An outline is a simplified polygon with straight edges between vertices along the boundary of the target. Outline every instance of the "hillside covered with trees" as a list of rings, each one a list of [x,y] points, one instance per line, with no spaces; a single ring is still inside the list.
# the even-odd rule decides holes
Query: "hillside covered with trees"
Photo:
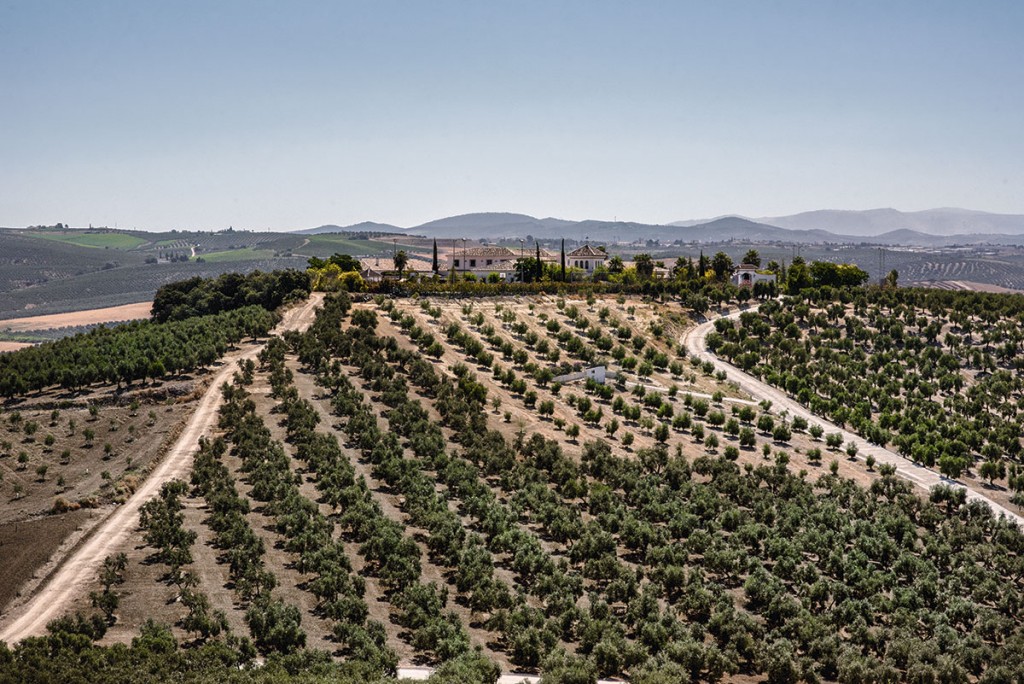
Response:
[[[1013,502],[1024,505],[1024,477],[1020,477],[1021,433],[1024,422],[1024,386],[1019,375],[1024,363],[1024,340],[1020,326],[1024,310],[1024,299],[1017,295],[954,292],[934,290],[869,288],[853,290],[816,290],[764,304],[734,320],[721,319],[707,341],[712,351],[784,390],[822,416],[850,428],[878,445],[891,445],[909,459],[956,479],[971,469],[993,484],[1000,481],[1016,493]]]
[[[54,386],[74,392],[95,383],[128,384],[140,380],[157,379],[210,366],[234,344],[247,337],[255,338],[266,334],[280,319],[275,310],[285,303],[305,299],[310,293],[310,277],[302,271],[285,270],[266,273],[257,271],[249,274],[231,273],[214,278],[193,278],[161,287],[154,302],[151,321],[137,321],[108,327],[101,326],[88,332],[0,355],[0,396],[10,398]]]
[[[856,482],[837,458],[825,469],[797,471],[791,460],[810,458],[821,435],[762,406],[725,401],[726,384],[711,395],[650,391],[654,383],[713,383],[702,364],[683,363],[658,318],[640,318],[653,303],[625,298],[617,315],[608,299],[462,303],[385,299],[353,306],[344,293],[329,297],[309,332],[271,339],[256,364],[244,366],[224,392],[219,434],[203,442],[189,482],[175,482],[145,508],[141,536],[167,599],[132,648],[90,645],[100,631],[91,617],[61,621],[45,638],[0,655],[0,672],[65,672],[75,658],[86,657],[93,672],[125,672],[128,663],[180,668],[198,678],[236,667],[228,680],[253,681],[285,675],[373,681],[409,661],[439,667],[438,681],[494,681],[499,669],[540,673],[549,682],[591,682],[603,675],[642,683],[702,681],[833,682],[1005,682],[1024,677],[1024,629],[1019,610],[1024,592],[1024,534],[950,486],[922,498],[887,468]],[[552,377],[566,359],[610,362],[623,374],[613,382],[560,386]],[[100,620],[117,630],[133,599],[114,583],[97,589]],[[914,295],[852,292],[849,307],[898,306]],[[768,302],[750,315],[782,315],[789,303]],[[270,663],[264,670],[247,669],[258,655]],[[123,576],[151,573],[129,562]],[[719,349],[735,342],[723,327]],[[224,586],[200,577],[225,576]]]

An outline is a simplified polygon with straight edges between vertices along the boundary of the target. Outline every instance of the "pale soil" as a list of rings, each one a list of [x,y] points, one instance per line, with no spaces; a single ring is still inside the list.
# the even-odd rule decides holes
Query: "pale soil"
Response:
[[[264,540],[267,551],[264,557],[267,569],[274,573],[279,583],[272,594],[288,603],[298,606],[303,611],[302,626],[307,633],[307,647],[335,650],[331,628],[333,621],[314,615],[318,599],[312,594],[300,587],[313,576],[302,576],[292,564],[296,556],[276,547],[285,539],[274,530],[275,519],[263,513],[264,505],[248,496],[252,487],[242,481],[241,461],[229,453],[224,463],[236,474],[236,485],[241,495],[249,498],[252,502],[252,511],[248,517],[251,526]],[[270,384],[266,374],[259,374],[251,390],[256,409],[275,440],[283,444],[286,452],[291,458],[291,468],[294,473],[304,464],[294,458],[294,449],[286,442],[287,430],[281,424],[284,415],[270,412],[278,403],[269,396]],[[298,489],[301,495],[315,502],[320,496],[311,477],[303,477]],[[330,506],[319,505],[320,512],[325,515],[330,514]],[[348,551],[354,555],[356,545],[352,544]]]
[[[15,351],[29,346],[33,346],[32,343],[24,342],[20,342],[0,341],[0,353],[5,352]]]
[[[156,458],[166,450],[192,408],[192,402],[168,404],[141,403],[137,412],[126,406],[102,406],[94,420],[86,408],[78,407],[61,409],[55,425],[51,425],[49,408],[33,408],[31,404],[20,406],[18,410],[24,424],[34,422],[39,428],[31,438],[10,423],[9,417],[13,412],[0,415],[0,524],[48,514],[58,498],[73,506],[92,507],[112,500],[123,499],[137,487]],[[86,430],[93,430],[95,436],[91,446],[84,434]],[[44,443],[50,435],[55,440],[51,447]],[[46,467],[45,479],[39,475],[39,467]],[[67,464],[62,456],[64,451],[70,452]],[[19,463],[23,453],[28,462]]]
[[[1005,485],[1006,480],[997,480],[992,484],[977,475],[976,468],[964,472],[957,482],[965,485],[968,489],[980,491],[987,498],[1013,513],[1019,513],[1020,509],[1010,502],[1014,493]],[[963,376],[965,383],[960,395],[967,396],[974,381],[984,373],[980,369],[963,367],[958,372]],[[947,320],[943,322],[937,339],[943,339],[948,333],[962,334],[956,324]],[[983,284],[955,281],[967,285],[979,285],[977,291],[1000,292],[1013,292],[1004,288]],[[937,468],[932,470],[923,465],[913,464],[915,473],[922,471],[926,473],[938,474]],[[845,305],[846,316],[856,316],[854,304]],[[935,316],[926,311],[919,314],[925,317],[929,323],[936,320]],[[982,332],[975,330],[972,334],[975,340],[984,336]],[[726,310],[720,315],[735,316],[739,313]],[[872,414],[872,419],[876,420],[881,416],[876,409]],[[827,419],[823,418],[818,421],[824,426],[833,424],[827,423]],[[897,457],[908,463],[912,462],[896,453]],[[997,412],[993,409],[989,409],[995,418]],[[862,461],[866,454],[862,453],[859,455]],[[969,286],[960,289],[974,289]],[[712,321],[704,326],[714,325]],[[688,330],[683,336],[691,334]],[[829,432],[836,431],[828,427]],[[736,381],[729,384],[737,385]],[[740,311],[748,309],[743,307]],[[839,325],[843,324],[841,318]],[[807,326],[802,326],[805,331]],[[940,474],[940,479],[945,480]],[[990,290],[984,288],[996,288]],[[772,389],[781,392],[777,388]],[[970,318],[975,321],[974,316]]]
[[[41,634],[49,621],[65,612],[75,598],[87,595],[96,578],[97,572],[105,557],[122,549],[137,527],[139,508],[158,492],[163,483],[173,479],[187,477],[199,438],[214,425],[221,399],[220,385],[230,379],[240,360],[255,357],[262,345],[247,344],[230,353],[223,359],[207,389],[181,434],[161,462],[130,498],[97,527],[92,534],[69,555],[49,577],[46,583],[25,603],[17,606],[0,619],[0,641],[15,642],[27,636]],[[323,298],[315,293],[310,299],[287,312],[277,331],[306,328],[312,321],[316,307]]]
[[[117,621],[104,639],[104,643],[128,643],[145,620],[151,618],[173,625],[185,612],[175,603],[176,589],[164,581],[165,567],[146,562],[153,550],[145,546],[141,531],[135,529],[120,549],[127,551],[129,562],[126,583],[117,589],[121,599]],[[273,595],[303,610],[303,628],[307,633],[307,646],[333,651],[335,647],[331,635],[331,622],[315,615],[316,598],[302,587],[309,577],[300,575],[292,564],[295,556],[280,549],[281,536],[273,530],[273,520],[262,513],[262,504],[252,500],[253,510],[248,517],[249,523],[266,545],[265,563],[279,581]],[[189,568],[201,577],[201,586],[214,608],[224,610],[234,633],[247,634],[243,609],[228,586],[227,566],[218,562],[220,551],[212,547],[212,533],[205,524],[206,508],[202,499],[185,498],[186,528],[197,531],[199,536],[192,548],[194,561]],[[300,396],[310,401],[322,419],[317,431],[334,434],[356,469],[357,474],[365,478],[386,516],[399,521],[406,520],[401,508],[401,497],[373,477],[370,466],[359,461],[357,453],[344,446],[346,436],[332,426],[339,421],[331,412],[312,376],[302,372],[294,360],[289,361]],[[370,617],[384,625],[388,636],[388,644],[405,664],[420,664],[414,651],[402,637],[404,630],[392,622],[396,612],[379,580],[364,573],[364,560],[358,553],[358,543],[347,543],[346,547],[354,573],[362,575],[366,582],[366,601]],[[256,408],[275,440],[284,442],[287,432],[281,424],[282,415],[271,412],[277,402],[269,396],[269,383],[265,373],[258,373],[249,391]],[[507,658],[499,651],[490,650],[487,643],[494,635],[473,624],[479,619],[455,601],[454,586],[451,590],[448,608],[457,612],[469,629],[473,643],[482,647],[490,658],[507,668]],[[427,548],[419,540],[426,532],[410,526],[407,533],[420,543],[423,561],[421,581],[448,585],[444,569],[429,562]],[[249,496],[250,488],[239,471],[240,462],[228,453],[224,463],[235,473],[237,489],[242,496]],[[314,501],[320,498],[312,477],[306,474],[300,486],[302,495]],[[70,608],[88,611],[90,605],[86,592],[81,592]],[[511,572],[499,568],[498,575],[510,581]],[[302,473],[303,464],[293,459],[292,468]],[[188,636],[175,626],[175,635],[186,641]],[[332,512],[328,506],[321,505],[321,512],[327,516]],[[285,442],[285,451],[293,456],[291,447]],[[352,381],[361,386],[360,378],[354,376]],[[383,419],[379,417],[383,430],[388,426]]]
[[[521,429],[558,441],[566,452],[578,458],[585,442],[600,439],[608,441],[615,449],[630,453],[656,445],[655,438],[636,423],[620,419],[621,427],[614,437],[609,437],[602,426],[612,417],[610,404],[593,399],[595,404],[603,406],[605,415],[601,426],[588,426],[565,400],[571,394],[584,394],[581,383],[564,385],[558,395],[530,383],[530,388],[538,392],[538,402],[549,399],[555,403],[554,418],[560,417],[580,426],[580,435],[575,442],[555,426],[552,418],[541,418],[535,410],[525,407],[521,399],[493,378],[491,372],[466,359],[464,354],[446,341],[443,330],[448,322],[456,321],[467,331],[478,332],[461,316],[460,305],[434,301],[445,312],[436,324],[414,303],[407,300],[397,300],[396,306],[415,317],[422,328],[432,332],[446,350],[438,364],[442,368],[449,368],[456,363],[463,363],[471,367],[488,391],[488,398],[497,397],[501,399],[500,409],[491,412],[490,427],[503,433],[508,440],[514,440]],[[794,431],[790,442],[783,445],[756,431],[756,448],[741,450],[737,463],[759,465],[774,462],[774,454],[781,451],[789,456],[789,468],[795,472],[805,471],[812,481],[829,472],[829,465],[833,459],[838,462],[840,476],[866,486],[879,477],[877,473],[867,472],[862,463],[850,460],[844,452],[828,452],[823,439],[817,442],[808,434]],[[730,379],[721,382],[694,369],[688,357],[684,362],[687,375],[696,374],[695,383],[679,381],[680,392],[673,402],[676,413],[684,411],[683,394],[687,392],[712,394],[718,390],[727,396],[753,397]],[[672,451],[679,447],[683,454],[692,459],[708,453],[703,445],[695,441],[689,432],[677,432],[673,430],[666,445]],[[546,365],[493,316],[493,308],[478,306],[473,309],[490,315],[484,324],[490,323],[517,347],[526,350],[531,360]],[[378,329],[381,334],[395,337],[401,347],[419,349],[386,315],[378,315]],[[727,445],[738,445],[738,439],[704,422],[706,434],[717,434],[720,444],[717,453],[721,453]],[[551,318],[559,314],[553,298],[546,302],[536,304],[536,313],[547,312]],[[548,334],[535,317],[524,315],[519,319],[526,321],[542,338]],[[807,451],[816,447],[822,450],[822,461],[816,464],[806,458]],[[631,447],[624,447],[620,439],[625,432],[633,432],[635,440]],[[666,374],[652,376],[652,381],[669,385],[672,379]],[[766,460],[761,450],[765,442],[772,446],[772,455]],[[730,416],[731,404],[712,405]],[[637,403],[639,399],[627,393],[622,393],[628,403]],[[576,304],[583,310],[586,302],[567,300],[567,305]],[[527,304],[516,304],[515,309],[528,313]],[[771,413],[780,419],[780,407],[772,407]],[[501,414],[511,413],[511,419],[506,422]],[[639,302],[629,302],[637,307],[637,315],[641,313]],[[511,362],[501,361],[504,366],[511,367]],[[569,359],[564,350],[561,358]]]
[[[0,320],[0,331],[21,332],[126,321],[138,319],[149,318],[153,302],[140,302],[132,304],[66,313],[14,318]]]
[[[186,610],[177,604],[177,588],[165,580],[167,566],[148,561],[154,550],[145,544],[141,530],[136,529],[123,547],[129,555],[127,582],[117,590],[121,597],[117,621],[104,638],[104,643],[128,643],[138,632],[141,625],[150,617],[171,626],[186,614]],[[274,597],[299,607],[303,614],[302,627],[307,632],[307,647],[334,650],[330,638],[330,623],[314,614],[316,598],[300,587],[310,576],[301,576],[291,564],[292,555],[277,548],[283,538],[274,530],[274,519],[264,513],[264,504],[251,498],[251,488],[240,471],[241,461],[228,451],[223,461],[235,476],[235,486],[240,496],[250,499],[251,510],[246,518],[253,531],[263,540],[266,550],[263,559],[267,569],[275,575],[279,585],[272,592]],[[229,585],[228,566],[218,560],[223,551],[213,546],[213,533],[206,523],[208,508],[203,498],[190,496],[183,499],[186,529],[197,531],[198,538],[191,548],[193,563],[187,567],[201,578],[200,588],[210,598],[212,608],[225,611],[232,632],[243,635],[249,632],[244,620],[245,608]],[[260,415],[276,440],[283,441],[286,432],[278,425],[282,417],[269,411],[277,403],[268,397],[269,383],[265,374],[258,374],[249,390]],[[83,595],[74,600],[73,609],[86,610],[90,607],[88,598]],[[303,483],[299,491],[308,498],[317,499],[312,483]],[[173,627],[176,636],[184,642],[192,638],[178,627]]]
[[[467,359],[462,351],[447,342],[443,329],[450,322],[457,322],[466,331],[476,334],[486,348],[494,352],[479,334],[479,330],[464,320],[458,303],[434,301],[442,310],[442,316],[436,323],[412,301],[400,300],[395,303],[402,312],[411,314],[423,329],[432,333],[445,349],[439,365],[450,369],[455,363],[463,363],[471,368],[488,391],[488,398],[497,397],[502,401],[491,425],[513,440],[521,429],[561,442],[564,449],[573,453],[580,453],[583,443],[601,438],[622,449],[621,437],[627,432],[633,432],[635,440],[629,451],[656,445],[653,434],[645,431],[636,423],[619,418],[621,426],[614,437],[609,438],[603,427],[612,418],[611,403],[594,399],[594,404],[602,406],[605,416],[600,426],[587,425],[567,400],[568,396],[584,394],[582,382],[565,384],[557,395],[528,381],[528,386],[538,393],[538,403],[547,400],[554,401],[555,411],[551,418],[542,418],[535,409],[525,407],[523,400],[493,378],[492,372]],[[683,410],[683,395],[687,392],[710,394],[720,390],[727,396],[748,396],[729,384],[696,373],[695,383],[676,381],[681,391],[673,403],[677,412]],[[530,360],[543,367],[552,365],[524,345],[511,331],[504,329],[490,302],[474,306],[474,312],[485,313],[485,324],[492,324],[502,337],[512,342],[515,347],[526,351]],[[531,316],[525,304],[510,305],[504,301],[505,308],[514,308],[526,324],[555,347],[555,342],[536,316]],[[378,315],[378,328],[382,334],[396,337],[402,345],[412,349],[417,348],[400,328],[385,315]],[[543,312],[565,324],[566,318],[556,309],[554,297],[534,301],[537,314]],[[574,442],[553,423],[557,417],[580,427],[580,435]],[[696,447],[687,434],[674,433],[667,444],[672,449],[678,442],[684,446],[684,452]],[[667,372],[654,374],[648,383],[668,387],[674,383]],[[522,369],[502,359],[499,351],[494,356],[504,367],[513,369],[522,376]],[[576,304],[582,311],[586,309],[585,301],[566,300],[566,306]],[[639,399],[627,393],[623,395],[628,403],[635,404]],[[574,359],[563,350],[561,360],[573,363]],[[638,302],[630,302],[640,315],[642,307]],[[688,373],[694,372],[688,361],[683,361]],[[507,421],[502,418],[506,412],[512,415]],[[615,300],[606,303],[614,307]]]

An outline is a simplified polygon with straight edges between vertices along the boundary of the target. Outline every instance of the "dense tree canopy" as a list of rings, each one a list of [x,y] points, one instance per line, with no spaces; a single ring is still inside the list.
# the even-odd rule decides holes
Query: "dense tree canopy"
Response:
[[[316,601],[315,619],[328,619],[342,665],[327,665],[328,655],[303,647],[298,615],[270,596],[273,586],[242,597],[253,642],[233,636],[192,649],[176,649],[170,633],[148,624],[138,646],[99,649],[88,644],[104,622],[67,620],[59,639],[33,640],[9,653],[0,648],[0,682],[21,672],[69,678],[72,644],[86,678],[102,673],[126,682],[172,669],[180,680],[197,676],[196,654],[220,654],[212,673],[245,682],[285,668],[303,681],[322,673],[343,680],[387,673],[395,661],[380,624],[368,619],[364,577],[402,632],[398,636],[423,660],[439,666],[438,682],[493,682],[498,675],[485,649],[501,651],[516,668],[536,668],[548,682],[593,682],[601,675],[642,683],[746,680],[774,682],[1012,682],[1024,678],[1024,630],[1021,619],[1024,537],[1016,526],[947,486],[922,499],[887,468],[867,488],[833,473],[794,473],[784,452],[735,462],[740,448],[755,446],[760,432],[783,442],[809,425],[744,406],[731,413],[716,398],[674,401],[655,392],[618,393],[616,386],[590,382],[549,394],[554,350],[578,360],[600,354],[635,353],[652,369],[677,364],[607,310],[589,319],[585,307],[559,302],[559,313],[527,326],[512,313],[490,322],[469,303],[461,318],[437,321],[430,300],[417,312],[380,297],[375,308],[330,295],[312,327],[268,342],[259,360],[277,404],[271,411],[287,435],[279,441],[241,379],[226,389],[220,420],[226,438],[202,444],[191,484],[205,498],[215,546],[240,567],[258,567],[262,549],[250,543],[249,504],[236,490],[224,456],[228,450],[267,524],[257,532],[273,532]],[[1016,339],[1009,321],[996,333],[978,329],[987,318],[1021,313],[1019,302],[819,287],[721,323],[711,339],[718,353],[738,359],[768,349],[749,362],[778,375],[842,354],[858,363],[872,402],[905,399],[888,378],[908,379],[912,354],[941,369],[943,356],[929,349],[945,334],[975,336],[963,344],[977,348],[979,365],[1006,363],[995,349]],[[493,398],[541,410],[552,398],[586,424],[599,424],[613,415],[632,428],[647,419],[656,438],[682,432],[723,442],[722,457],[651,443],[626,453],[617,438],[565,441],[543,434],[495,430]],[[937,329],[921,307],[955,301],[941,316],[962,318]],[[991,393],[1021,394],[1011,377],[974,398],[988,411]],[[292,372],[315,374],[316,393],[298,390]],[[266,668],[225,670],[250,662],[256,646],[268,656]],[[486,648],[474,652],[465,624],[485,636]],[[156,548],[178,548],[175,534],[152,536]],[[146,519],[175,522],[177,504]],[[930,397],[920,383],[938,383],[938,370],[914,384],[914,391]],[[819,382],[793,372],[781,383],[796,382]],[[483,383],[476,372],[494,372],[494,384]],[[427,562],[444,570],[425,580]],[[131,658],[142,674],[119,668]],[[159,656],[134,653],[144,643]],[[356,573],[347,554],[362,557]],[[823,444],[841,447],[831,434]]]
[[[259,306],[250,306],[218,314],[160,323],[141,321],[106,327],[102,326],[86,333],[0,355],[0,396],[12,397],[53,386],[76,391],[96,382],[128,383],[149,378],[155,379],[208,366],[222,356],[231,345],[245,338],[265,335],[279,319],[278,315]]]
[[[979,473],[991,482],[1014,474],[1006,465],[1018,466],[1022,454],[1021,431],[1024,419],[1020,398],[1024,385],[1018,373],[1024,366],[1024,341],[1019,322],[1024,316],[1024,299],[1019,296],[928,290],[870,288],[848,291],[826,287],[805,290],[803,295],[765,303],[756,311],[743,313],[736,322],[722,318],[708,339],[709,348],[746,370],[783,389],[816,412],[849,427],[876,444],[891,444],[907,458],[955,478],[980,463]],[[1012,488],[1024,490],[1024,481],[1008,481]]]
[[[154,321],[161,322],[224,312],[252,305],[258,305],[269,310],[274,310],[286,302],[307,297],[311,290],[310,276],[302,271],[288,269],[269,272],[255,271],[249,274],[227,273],[215,278],[205,278],[197,277],[165,285],[158,290],[154,298],[151,317]]]

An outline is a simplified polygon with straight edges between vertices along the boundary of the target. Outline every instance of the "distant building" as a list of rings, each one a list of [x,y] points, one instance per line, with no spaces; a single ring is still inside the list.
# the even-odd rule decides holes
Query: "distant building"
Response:
[[[553,378],[553,382],[566,383],[582,379],[591,379],[601,384],[605,384],[608,377],[614,378],[617,375],[611,371],[607,371],[605,366],[595,366],[578,371]]]
[[[600,250],[593,247],[588,243],[566,254],[566,266],[569,268],[577,268],[582,270],[588,275],[592,275],[595,269],[600,265],[604,265],[609,257],[606,252]]]
[[[540,252],[540,259],[542,263],[551,263],[556,264],[560,263],[560,254],[556,252],[551,252],[541,247]],[[536,252],[533,251],[525,255],[528,257],[536,257]]]
[[[381,282],[385,277],[385,273],[370,267],[366,267],[360,271],[360,275],[365,282]]]
[[[518,255],[509,248],[497,246],[454,248],[447,258],[447,269],[450,273],[453,269],[456,273],[461,275],[469,273],[480,279],[485,279],[495,272],[502,280],[509,281],[515,278]]]
[[[383,280],[397,280],[399,275],[393,259],[384,257],[373,257],[360,259],[360,274],[365,282],[379,282]],[[430,261],[414,256],[410,256],[402,273],[402,277],[406,278],[416,273],[430,273]]]
[[[734,270],[731,280],[732,283],[740,287],[753,287],[757,282],[776,283],[776,275],[768,271],[759,270],[757,266],[750,264],[742,264]]]

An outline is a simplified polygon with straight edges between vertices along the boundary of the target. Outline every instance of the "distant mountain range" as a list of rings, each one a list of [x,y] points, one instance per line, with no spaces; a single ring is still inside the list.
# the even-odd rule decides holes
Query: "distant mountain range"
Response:
[[[373,222],[365,222],[348,226],[325,225],[296,232],[307,234],[334,232],[382,232],[445,238],[465,237],[489,240],[562,237],[599,242],[628,242],[650,240],[696,242],[718,242],[732,240],[795,243],[862,243],[898,245],[937,246],[956,244],[1024,244],[1024,216],[946,208],[912,212],[884,209],[861,211],[820,210],[786,216],[755,219],[739,216],[679,221],[664,225],[620,221],[543,219],[517,213],[476,213],[442,218],[409,228]]]
[[[802,230],[823,230],[837,234],[865,237],[874,237],[902,229],[935,236],[986,235],[996,234],[1011,235],[1024,234],[1024,214],[999,214],[955,208],[943,208],[912,212],[903,212],[889,208],[862,211],[830,210],[810,211],[786,216],[753,218],[749,220],[783,228]],[[690,226],[708,223],[709,218],[674,222],[670,225]]]

